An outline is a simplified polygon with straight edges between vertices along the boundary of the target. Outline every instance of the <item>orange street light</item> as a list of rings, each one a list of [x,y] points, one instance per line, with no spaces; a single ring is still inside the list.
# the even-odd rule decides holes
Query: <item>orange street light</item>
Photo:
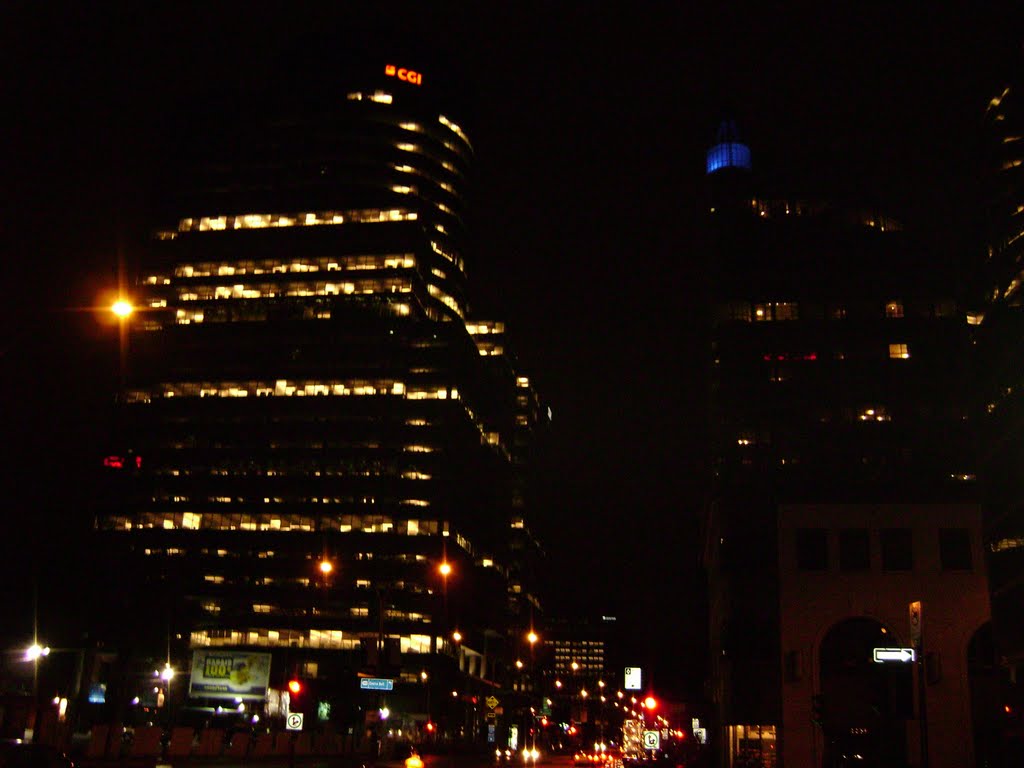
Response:
[[[527,639],[531,646],[535,644],[538,641],[539,637],[532,628],[527,635]]]
[[[438,568],[439,572],[443,577],[447,578],[452,572],[452,568],[451,564],[445,561],[440,564]]]
[[[330,574],[334,568],[332,563],[328,560],[324,559],[319,564],[319,569],[325,576]]]
[[[462,635],[457,629],[452,632],[452,638],[456,643],[460,643],[462,639]]]
[[[124,299],[118,299],[111,307],[111,311],[120,318],[125,318],[133,313],[134,309],[133,305],[128,301]]]

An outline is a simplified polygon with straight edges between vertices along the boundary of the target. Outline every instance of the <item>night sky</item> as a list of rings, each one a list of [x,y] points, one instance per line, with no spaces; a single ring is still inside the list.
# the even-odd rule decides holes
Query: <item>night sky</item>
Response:
[[[81,558],[74,554],[91,522],[90,476],[110,437],[111,393],[116,383],[116,334],[91,311],[115,285],[119,250],[130,267],[132,235],[144,227],[160,165],[196,98],[233,83],[289,83],[325,53],[319,78],[344,55],[405,52],[426,75],[453,71],[476,156],[470,249],[465,253],[475,313],[507,321],[521,365],[554,410],[545,518],[537,524],[552,562],[552,604],[590,613],[613,613],[636,628],[635,653],[656,661],[666,687],[698,686],[703,672],[685,661],[700,655],[703,629],[695,533],[706,479],[705,275],[698,235],[705,151],[723,114],[735,117],[759,170],[796,194],[838,196],[880,205],[925,234],[939,258],[972,258],[978,180],[977,143],[984,105],[1020,67],[1020,3],[988,4],[982,9],[899,11],[890,5],[851,4],[843,11],[777,14],[659,2],[616,4],[606,11],[587,3],[441,5],[443,12],[397,3],[308,5],[292,4],[7,4],[3,12],[3,205],[0,222],[6,301],[0,310],[4,513],[14,526],[5,537],[4,580],[21,584],[31,563],[45,571],[40,602],[66,618],[67,579],[81,582]],[[25,598],[8,604],[7,636],[31,633]]]

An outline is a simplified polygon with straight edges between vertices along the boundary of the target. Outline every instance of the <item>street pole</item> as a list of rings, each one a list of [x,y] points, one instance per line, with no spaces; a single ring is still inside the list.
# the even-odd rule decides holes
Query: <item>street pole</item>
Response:
[[[918,686],[919,708],[920,742],[920,750],[921,768],[930,768],[930,762],[928,744],[928,735],[926,689],[926,674],[925,655],[923,651],[923,640],[919,645],[917,650],[918,656]]]

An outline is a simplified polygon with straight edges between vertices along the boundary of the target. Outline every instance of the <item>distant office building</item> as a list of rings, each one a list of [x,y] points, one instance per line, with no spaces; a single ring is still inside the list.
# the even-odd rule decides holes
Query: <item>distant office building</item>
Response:
[[[717,706],[721,731],[717,743],[723,766],[829,764],[847,749],[882,760],[904,760],[915,750],[916,721],[908,709],[891,710],[879,699],[910,684],[879,677],[878,690],[856,687],[878,669],[864,644],[883,638],[894,647],[910,645],[907,601],[922,600],[929,626],[943,626],[940,654],[949,661],[929,691],[936,720],[966,723],[971,719],[965,659],[987,619],[970,392],[971,329],[954,270],[892,218],[877,210],[767,192],[751,171],[750,155],[730,125],[708,156],[708,257],[712,280],[712,413],[714,492],[705,514],[705,559],[710,585],[710,692]],[[932,765],[967,765],[973,757],[969,726],[956,734],[932,729]],[[840,702],[858,702],[812,728],[809,714],[818,695],[834,713]],[[906,556],[899,568],[891,565],[897,551]]]
[[[388,700],[395,727],[420,727],[433,719],[454,736],[480,733],[475,697],[509,674],[508,613],[539,609],[528,529],[528,469],[535,432],[550,416],[509,352],[501,322],[474,319],[468,301],[463,224],[473,149],[459,120],[435,103],[430,74],[383,63],[355,87],[330,89],[277,104],[272,96],[240,100],[236,115],[196,127],[170,190],[167,213],[142,257],[123,398],[121,445],[106,461],[120,491],[97,525],[124,553],[125,578],[137,583],[159,634],[167,626],[177,659],[198,648],[271,652],[270,687],[279,688],[294,675],[306,681],[308,699],[326,702],[352,724],[375,702],[358,692],[357,674],[394,679]]]

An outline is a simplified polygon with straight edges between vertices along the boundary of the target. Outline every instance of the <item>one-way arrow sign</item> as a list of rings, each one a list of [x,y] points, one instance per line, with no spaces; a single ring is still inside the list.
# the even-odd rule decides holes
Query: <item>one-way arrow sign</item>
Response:
[[[916,658],[915,650],[911,648],[873,648],[873,659],[875,663],[896,662],[913,662]]]

